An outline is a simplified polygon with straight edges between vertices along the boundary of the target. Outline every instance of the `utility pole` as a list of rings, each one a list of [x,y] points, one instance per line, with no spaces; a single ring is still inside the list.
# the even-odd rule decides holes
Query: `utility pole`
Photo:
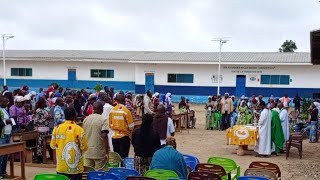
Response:
[[[2,52],[3,60],[3,86],[4,86],[8,85],[6,83],[6,70],[5,55],[5,44],[8,39],[13,38],[15,37],[11,34],[0,34],[0,35],[2,38],[2,42],[3,48]]]
[[[219,56],[218,60],[219,58],[218,71],[218,82],[217,91],[217,95],[220,95],[220,90],[221,76],[220,78],[221,74],[221,52],[223,44],[227,43],[228,40],[229,42],[228,38],[215,38],[211,40],[214,41],[219,42]]]

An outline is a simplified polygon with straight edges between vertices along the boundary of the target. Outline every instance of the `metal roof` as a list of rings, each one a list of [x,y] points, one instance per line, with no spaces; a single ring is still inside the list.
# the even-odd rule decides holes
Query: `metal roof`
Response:
[[[219,60],[219,52],[163,52],[141,51],[97,51],[75,50],[6,50],[6,58],[14,60],[33,60],[54,61],[58,60],[63,61],[121,61],[135,63],[168,63],[191,64],[217,64]],[[225,64],[276,64],[311,64],[310,53],[302,52],[289,53],[269,52],[223,52],[221,58],[221,62]]]

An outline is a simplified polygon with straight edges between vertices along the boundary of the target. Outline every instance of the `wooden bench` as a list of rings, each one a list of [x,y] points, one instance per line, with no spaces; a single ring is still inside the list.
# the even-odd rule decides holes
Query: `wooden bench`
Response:
[[[25,161],[29,163],[32,163],[32,160],[33,150],[37,148],[31,147],[26,147],[26,142],[30,140],[36,140],[36,144],[38,143],[39,133],[39,132],[35,130],[33,131],[24,132],[18,133],[13,133],[12,136],[12,141],[15,142],[24,142],[25,149],[27,153],[25,156]],[[21,159],[20,160],[21,162]]]
[[[42,136],[43,140],[43,163],[46,164],[48,163],[47,158],[47,147],[51,148],[49,147],[50,145],[50,143],[52,136],[51,134],[47,135],[44,135]],[[56,152],[57,151],[53,150],[53,164],[56,164]]]
[[[24,161],[20,161],[21,165],[21,177],[15,177],[14,174],[14,153],[20,153],[20,159],[24,159],[25,143],[21,142],[12,142],[14,143],[0,145],[0,156],[5,155],[9,155],[10,157],[10,178],[13,179],[20,179],[24,180],[26,179],[25,174],[25,163]]]

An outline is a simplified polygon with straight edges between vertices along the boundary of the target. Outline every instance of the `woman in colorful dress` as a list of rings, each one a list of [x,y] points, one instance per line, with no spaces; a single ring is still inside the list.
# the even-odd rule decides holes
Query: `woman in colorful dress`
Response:
[[[214,124],[214,117],[213,112],[212,97],[210,96],[208,97],[208,101],[205,105],[206,115],[206,129],[209,130],[209,129],[213,130]]]
[[[239,115],[237,116],[239,117],[237,123],[237,125],[246,125],[247,123],[247,121],[246,117],[248,113],[248,108],[244,100],[242,102],[241,100],[240,106],[238,108]]]
[[[45,99],[43,98],[41,98],[36,104],[36,112],[33,119],[36,127],[39,133],[39,135],[37,147],[37,157],[38,163],[43,163],[43,156],[45,156],[45,154],[43,154],[43,140],[42,136],[50,134],[49,133],[49,123],[51,119],[51,117],[49,111],[46,110],[47,104]]]

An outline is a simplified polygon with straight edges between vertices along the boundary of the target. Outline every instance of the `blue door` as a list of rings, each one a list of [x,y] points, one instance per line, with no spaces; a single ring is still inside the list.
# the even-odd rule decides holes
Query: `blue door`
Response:
[[[241,97],[242,95],[246,95],[246,76],[244,75],[237,75],[236,82],[236,95],[237,97]]]
[[[76,78],[76,69],[68,69],[68,81],[67,85],[68,83],[68,88],[75,88]]]
[[[146,73],[145,76],[145,92],[149,90],[151,90],[152,93],[154,93],[154,74],[152,73]]]

